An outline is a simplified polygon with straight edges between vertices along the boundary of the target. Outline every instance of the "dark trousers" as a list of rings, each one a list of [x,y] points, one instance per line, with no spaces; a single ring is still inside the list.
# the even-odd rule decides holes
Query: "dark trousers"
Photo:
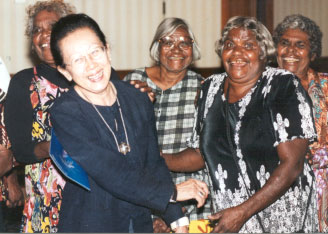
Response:
[[[2,206],[3,206],[2,202],[0,202],[0,232],[5,232],[6,230],[4,221],[3,212]]]

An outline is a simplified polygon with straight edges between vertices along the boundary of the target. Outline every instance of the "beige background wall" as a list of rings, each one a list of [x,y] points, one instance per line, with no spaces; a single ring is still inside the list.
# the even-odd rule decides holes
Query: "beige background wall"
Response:
[[[218,57],[214,52],[214,42],[220,36],[221,20],[221,0],[64,0],[75,5],[77,12],[83,12],[88,14],[94,18],[100,25],[110,42],[112,49],[113,66],[119,70],[133,69],[139,67],[146,66],[150,66],[152,62],[149,57],[149,46],[157,26],[164,17],[176,16],[181,17],[187,20],[191,26],[201,47],[202,55],[202,59],[195,63],[196,67],[206,68],[211,67],[218,67],[220,63]],[[0,0],[0,54],[7,66],[10,73],[14,73],[25,68],[32,66],[29,53],[30,44],[24,35],[25,25],[25,7],[37,0]],[[287,15],[294,13],[300,13],[309,17],[317,22],[321,28],[324,34],[323,43],[323,56],[328,56],[327,38],[328,32],[328,17],[326,16],[328,7],[328,0],[274,0],[274,27]],[[163,1],[166,5],[166,15],[163,14]]]
[[[83,12],[88,14],[98,22],[106,35],[112,47],[112,58],[113,66],[117,69],[132,69],[144,66],[150,66],[152,62],[149,57],[149,46],[158,25],[163,18],[173,16],[184,18],[191,26],[201,47],[203,57],[195,65],[198,67],[217,67],[219,63],[218,57],[214,51],[214,43],[220,33],[221,5],[221,0],[164,0],[166,7],[166,12],[165,16],[162,9],[163,5],[163,0],[64,0],[73,4],[76,8],[77,12]],[[29,57],[29,50],[30,46],[24,34],[25,24],[25,7],[36,0],[0,0],[0,30],[2,33],[0,37],[0,54],[7,66],[10,73],[15,73],[22,69],[32,66],[32,63]]]

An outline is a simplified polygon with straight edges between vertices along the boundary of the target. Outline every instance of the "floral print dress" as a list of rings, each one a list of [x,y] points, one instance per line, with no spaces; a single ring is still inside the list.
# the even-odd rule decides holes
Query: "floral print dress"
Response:
[[[62,191],[66,182],[54,166],[50,158],[42,162],[26,165],[25,170],[25,182],[27,197],[24,207],[23,216],[22,232],[57,232],[57,227],[59,219],[59,213],[62,197]],[[36,67],[34,67],[34,77],[32,80],[30,87],[30,97],[33,110],[33,116],[32,139],[36,142],[49,141],[51,137],[51,127],[49,111],[55,99],[59,97],[61,93],[67,91],[66,89],[60,88],[41,76],[38,76]]]
[[[315,120],[315,126],[317,131],[318,137],[318,141],[310,145],[310,153],[312,157],[313,163],[313,170],[315,174],[317,186],[318,212],[319,224],[320,232],[328,233],[328,143],[327,127],[328,107],[328,74],[321,73],[317,73],[310,68],[307,75],[309,82],[309,86],[308,93],[313,103],[314,116]]]

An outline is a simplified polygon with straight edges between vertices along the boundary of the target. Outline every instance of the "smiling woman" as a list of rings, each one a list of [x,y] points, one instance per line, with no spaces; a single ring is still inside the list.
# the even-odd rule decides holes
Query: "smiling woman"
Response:
[[[60,0],[49,0],[45,1],[38,1],[31,5],[26,9],[27,15],[27,21],[25,34],[31,42],[33,51],[42,63],[32,68],[26,69],[17,73],[11,80],[5,105],[5,122],[8,135],[12,145],[11,149],[17,161],[26,164],[25,171],[25,187],[27,196],[24,207],[23,216],[22,232],[56,232],[59,218],[59,212],[61,204],[62,193],[65,183],[64,179],[54,166],[49,158],[49,143],[51,136],[51,128],[49,111],[55,99],[68,89],[69,84],[56,69],[50,49],[50,38],[52,26],[62,17],[73,12],[74,8]]]
[[[290,15],[285,18],[277,27],[274,32],[274,38],[277,48],[277,59],[279,67],[290,71],[299,77],[303,87],[307,91],[313,103],[313,108],[315,120],[315,124],[318,136],[318,141],[313,143],[309,147],[308,157],[312,160],[313,164],[312,166],[316,177],[317,187],[318,212],[319,220],[319,228],[320,232],[328,232],[328,156],[328,151],[327,147],[328,137],[327,115],[328,109],[328,74],[319,73],[310,68],[310,63],[321,56],[322,38],[322,33],[318,25],[310,19],[301,15]]]
[[[192,161],[192,164],[196,166],[196,169],[191,168],[188,172],[182,173],[181,171],[186,165],[186,161],[182,160],[175,161],[176,158],[168,154],[178,153],[187,148],[187,139],[191,136],[194,119],[195,105],[196,96],[200,88],[203,77],[189,68],[192,62],[200,59],[200,50],[196,39],[190,27],[184,19],[171,17],[164,19],[158,26],[150,46],[150,55],[156,64],[151,67],[138,68],[127,75],[124,79],[131,82],[140,81],[145,82],[152,90],[155,95],[154,107],[158,137],[158,143],[168,166],[175,183],[187,180],[189,178],[195,178],[207,181],[207,177],[205,171],[199,169],[205,166],[203,162]],[[189,201],[181,203],[187,209],[186,213],[191,219],[191,225],[198,227],[197,220],[205,220],[210,213],[210,205],[209,198],[205,205],[202,209],[198,209],[193,201]],[[159,219],[155,219],[154,226],[156,232],[166,232],[170,231],[167,227],[164,222]]]
[[[184,151],[181,155],[195,155],[206,160],[212,184],[211,196],[213,205],[213,215],[209,216],[209,220],[217,220],[213,232],[231,232],[254,233],[267,232],[271,233],[310,232],[317,232],[317,220],[315,195],[312,191],[315,187],[310,166],[303,161],[307,150],[308,142],[314,140],[316,136],[312,117],[311,102],[297,78],[290,72],[265,66],[268,61],[275,53],[274,45],[270,34],[263,24],[254,18],[237,16],[229,20],[223,30],[221,39],[217,43],[216,51],[222,59],[226,73],[216,74],[208,78],[203,84],[198,105],[197,116],[194,127],[194,132],[189,144],[191,148]]]
[[[91,191],[87,191],[72,182],[67,181],[63,195],[63,200],[60,213],[59,232],[153,232],[151,217],[151,210],[156,210],[176,232],[187,232],[188,218],[183,215],[181,207],[176,201],[196,199],[199,206],[203,205],[208,195],[208,189],[205,183],[197,180],[190,180],[175,186],[163,159],[161,158],[156,140],[156,135],[153,108],[146,94],[142,93],[129,84],[119,80],[110,80],[111,70],[110,50],[102,31],[94,20],[85,14],[73,14],[62,18],[54,25],[51,37],[51,49],[58,70],[70,81],[74,81],[74,86],[57,100],[51,110],[51,118],[54,131],[67,153],[86,171],[90,183]]]

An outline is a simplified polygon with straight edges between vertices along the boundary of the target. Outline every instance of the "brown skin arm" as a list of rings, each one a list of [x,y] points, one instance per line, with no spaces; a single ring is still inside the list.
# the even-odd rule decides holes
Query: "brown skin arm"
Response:
[[[6,201],[6,205],[11,208],[14,207],[23,205],[24,201],[24,197],[22,189],[19,184],[18,181],[17,175],[17,171],[14,169],[7,177],[6,179],[8,191],[8,200]]]
[[[49,158],[50,141],[49,143],[49,141],[43,141],[45,142],[41,142],[35,145],[34,149],[34,153],[38,159],[40,159],[41,162],[43,160]]]
[[[205,163],[201,154],[199,150],[200,149],[196,149],[188,148],[178,153],[172,154],[162,154],[163,159],[164,158],[167,165],[170,171],[177,172],[194,172],[204,168],[205,167]]]
[[[5,147],[1,145],[0,146],[0,177],[1,177],[5,174],[12,169],[13,161],[13,156],[11,150],[10,150]]]
[[[277,148],[280,161],[279,165],[273,172],[266,184],[250,198],[246,201],[238,206],[229,208],[219,212],[209,217],[210,220],[218,220],[217,224],[214,228],[212,232],[216,232],[221,233],[226,232],[237,233],[248,219],[252,217],[256,213],[267,207],[283,195],[303,170],[303,164],[308,145],[308,140],[304,139],[296,139],[291,141],[279,144]]]

